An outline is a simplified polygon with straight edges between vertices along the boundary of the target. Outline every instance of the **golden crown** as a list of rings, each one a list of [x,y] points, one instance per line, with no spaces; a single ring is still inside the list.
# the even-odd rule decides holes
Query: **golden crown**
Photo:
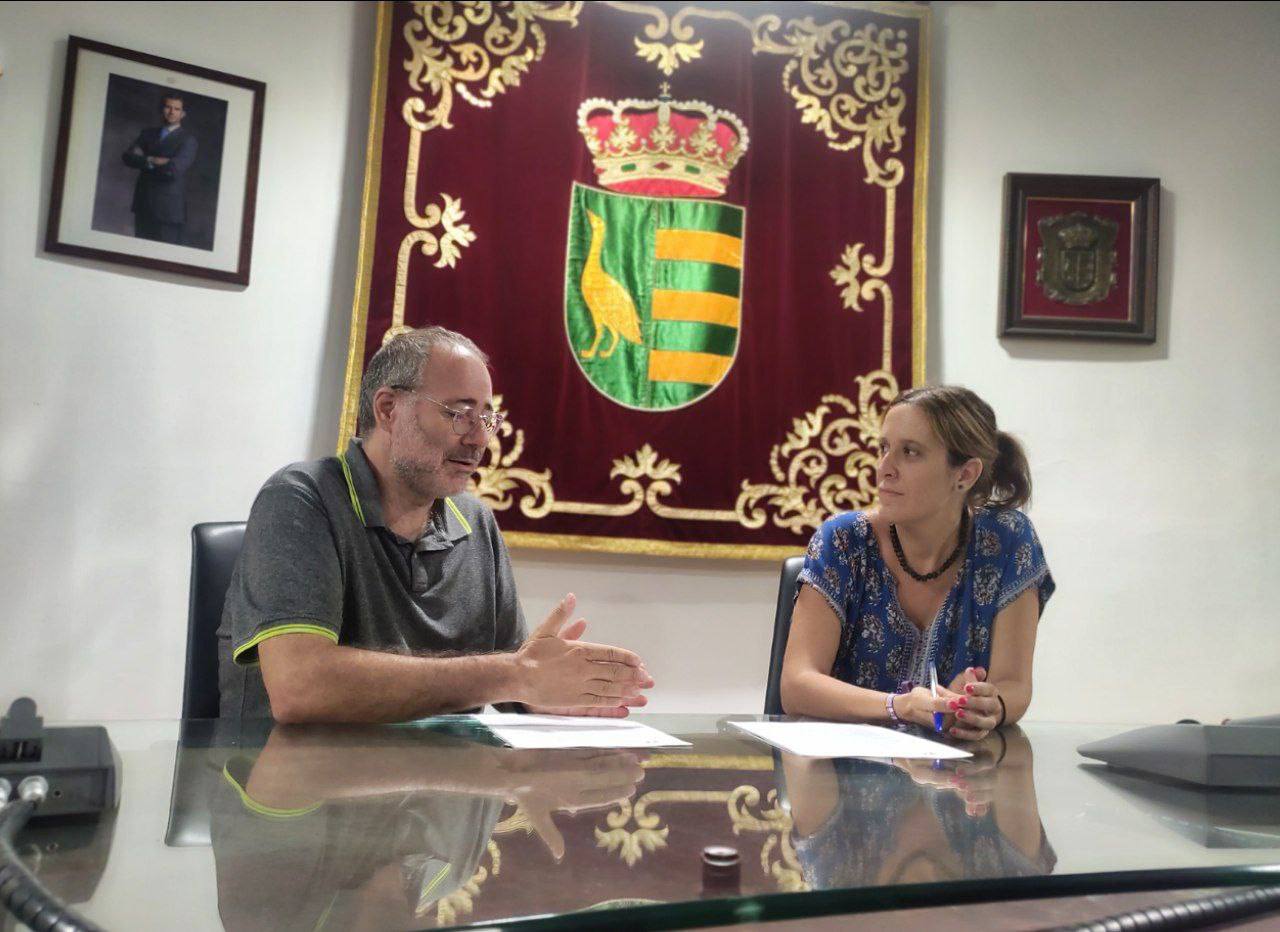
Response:
[[[665,87],[657,100],[626,99],[616,103],[598,97],[584,101],[578,111],[577,125],[592,156],[599,182],[605,188],[628,193],[663,196],[719,196],[725,193],[729,175],[748,147],[748,132],[740,119],[731,113],[701,101],[674,101],[667,95]]]
[[[1057,234],[1060,241],[1068,248],[1081,248],[1093,246],[1098,238],[1097,232],[1084,223],[1077,223],[1060,230]]]

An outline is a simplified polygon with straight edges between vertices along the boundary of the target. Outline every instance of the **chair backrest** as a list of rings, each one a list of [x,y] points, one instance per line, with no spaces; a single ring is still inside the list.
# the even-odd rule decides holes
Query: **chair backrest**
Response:
[[[798,556],[785,559],[782,567],[775,616],[773,639],[768,674],[764,710],[765,714],[784,714],[780,694],[780,680],[792,616],[797,580],[804,563],[804,557]]]
[[[183,718],[216,718],[219,714],[218,658],[216,632],[221,620],[225,598],[235,564],[241,549],[245,530],[245,522],[199,523],[192,528],[192,556],[185,680],[182,713]]]

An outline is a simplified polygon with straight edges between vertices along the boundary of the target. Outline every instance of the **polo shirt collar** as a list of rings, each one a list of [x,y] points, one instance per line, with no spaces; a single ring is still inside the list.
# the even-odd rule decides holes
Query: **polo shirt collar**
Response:
[[[342,458],[346,466],[344,470],[353,499],[352,505],[366,527],[386,527],[382,514],[380,494],[376,478],[362,446],[361,438],[352,438]]]
[[[354,508],[366,527],[386,527],[382,512],[380,494],[376,478],[362,446],[361,438],[352,438],[342,459]],[[445,549],[470,534],[472,528],[457,505],[449,497],[437,500],[432,510],[431,521],[422,537],[416,543],[418,549]]]

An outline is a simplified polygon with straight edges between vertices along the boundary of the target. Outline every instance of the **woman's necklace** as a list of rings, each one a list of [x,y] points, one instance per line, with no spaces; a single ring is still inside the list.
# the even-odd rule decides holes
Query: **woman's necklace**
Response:
[[[946,560],[935,570],[926,574],[921,574],[915,571],[909,564],[905,555],[896,529],[896,525],[891,523],[889,527],[891,540],[897,559],[902,569],[913,579],[920,582],[927,582],[936,578],[949,569],[960,556],[967,538],[968,524],[969,517],[967,509],[962,511],[962,516],[958,534],[956,546]]]

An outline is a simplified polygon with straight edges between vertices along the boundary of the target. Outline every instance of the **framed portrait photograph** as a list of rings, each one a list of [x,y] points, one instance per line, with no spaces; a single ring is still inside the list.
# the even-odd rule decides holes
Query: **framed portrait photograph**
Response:
[[[265,92],[264,83],[74,36],[69,41],[45,246],[47,251],[248,285],[250,272],[254,214]]]
[[[1079,337],[1151,342],[1156,339],[1156,303],[1159,179],[1143,178],[1010,173],[1004,178],[1002,256],[999,336]]]

